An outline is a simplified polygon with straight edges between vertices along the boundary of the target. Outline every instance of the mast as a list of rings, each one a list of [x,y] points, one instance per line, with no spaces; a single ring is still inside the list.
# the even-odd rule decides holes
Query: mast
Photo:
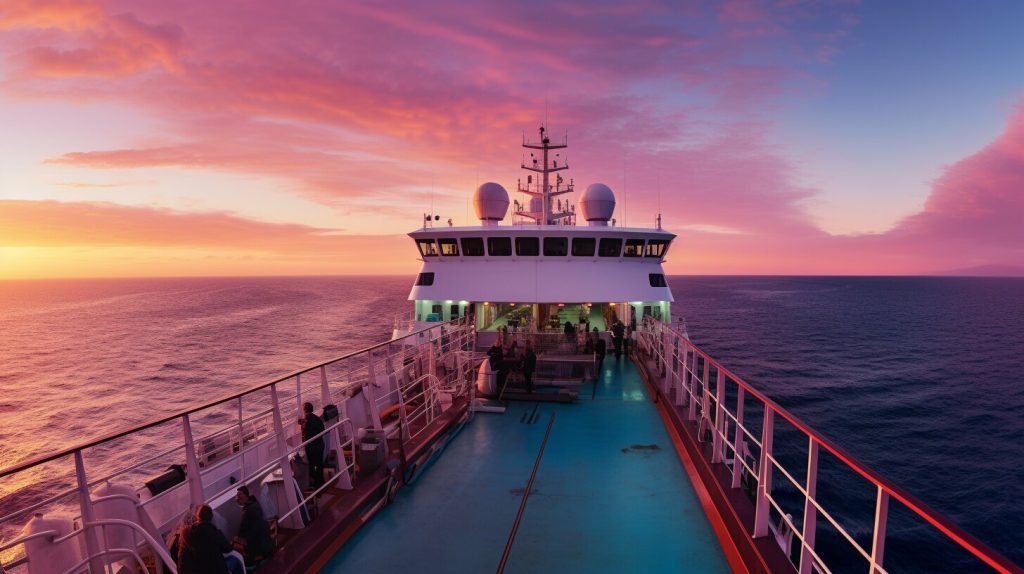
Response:
[[[524,157],[521,167],[525,170],[539,174],[538,181],[534,183],[534,175],[528,175],[526,185],[519,179],[517,190],[531,198],[541,198],[541,211],[533,210],[529,201],[523,205],[516,202],[515,215],[534,220],[539,225],[555,225],[561,222],[569,224],[575,223],[575,206],[570,204],[568,200],[563,203],[559,200],[556,205],[551,204],[554,197],[574,192],[572,178],[566,185],[563,177],[558,172],[568,169],[567,161],[561,157],[561,153],[552,153],[556,150],[567,148],[567,138],[563,137],[563,142],[553,144],[546,131],[546,126],[539,127],[540,143],[529,142],[524,138],[522,147],[538,151],[530,153],[530,161]],[[551,185],[551,174],[555,174],[555,184]]]

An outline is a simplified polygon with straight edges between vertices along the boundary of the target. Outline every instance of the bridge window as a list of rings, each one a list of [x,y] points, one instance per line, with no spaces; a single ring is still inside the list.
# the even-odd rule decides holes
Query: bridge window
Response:
[[[461,239],[461,244],[464,257],[465,256],[484,256],[484,243],[483,238],[475,237],[467,237]]]
[[[647,257],[662,257],[664,254],[668,244],[668,240],[661,240],[653,239],[648,241],[646,248],[645,255]]]
[[[492,256],[512,256],[512,249],[511,238],[507,237],[491,237],[487,239],[488,254]]]
[[[416,283],[417,286],[428,286],[433,285],[435,273],[431,272],[425,272],[423,273],[419,273]]]
[[[604,257],[619,257],[622,245],[622,240],[618,238],[602,238],[600,241],[598,251],[599,256]]]
[[[578,256],[593,257],[595,252],[596,242],[596,238],[574,238],[572,242],[572,256]]]
[[[539,256],[540,246],[539,238],[535,237],[517,237],[515,240],[516,255],[521,256]]]
[[[459,251],[457,239],[451,238],[442,238],[437,240],[440,247],[440,253],[444,256],[459,256]]]
[[[665,278],[663,274],[657,273],[650,273],[649,276],[650,287],[667,287],[667,283]]]
[[[643,252],[644,244],[644,239],[627,239],[625,243],[625,249],[623,255],[625,257],[641,257]]]
[[[436,243],[431,239],[418,239],[416,242],[422,256],[426,257],[437,256],[438,252]]]
[[[568,253],[568,239],[564,237],[545,237],[543,242],[544,248],[544,256],[566,256]]]

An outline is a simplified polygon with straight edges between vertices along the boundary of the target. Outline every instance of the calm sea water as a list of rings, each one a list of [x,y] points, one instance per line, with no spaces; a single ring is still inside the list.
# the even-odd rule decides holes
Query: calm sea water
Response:
[[[875,469],[1019,563],[1024,563],[1024,296],[1024,280],[960,278],[829,278],[673,277],[674,314],[686,317],[692,339],[737,373]],[[176,411],[195,402],[261,383],[305,365],[379,342],[389,335],[394,314],[406,308],[410,278],[254,278],[0,282],[0,466]],[[886,565],[898,571],[963,571],[971,567],[927,528],[913,523],[893,505]],[[821,482],[833,485],[820,495],[848,520],[855,535],[863,541],[870,535],[873,492],[823,457]],[[20,486],[0,483],[0,509],[16,503]],[[802,478],[801,451],[779,453]],[[826,552],[841,552],[840,546],[819,528],[819,541]],[[138,454],[121,451],[110,456],[120,462]],[[776,475],[776,485],[785,496],[784,479]]]

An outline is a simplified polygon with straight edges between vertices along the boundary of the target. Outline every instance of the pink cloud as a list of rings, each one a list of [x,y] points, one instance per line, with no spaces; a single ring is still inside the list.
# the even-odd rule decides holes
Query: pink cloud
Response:
[[[0,51],[13,65],[3,87],[6,93],[28,98],[96,99],[142,110],[167,127],[143,141],[67,152],[47,159],[52,167],[116,170],[161,167],[257,174],[291,182],[293,191],[332,206],[354,199],[407,197],[407,206],[418,200],[407,189],[436,181],[451,188],[474,173],[514,186],[520,130],[535,130],[548,100],[554,131],[570,133],[569,157],[578,185],[601,179],[616,188],[631,224],[651,224],[660,198],[668,225],[733,228],[737,234],[684,232],[672,258],[676,271],[849,272],[918,272],[968,265],[1020,261],[1023,239],[1013,220],[1021,212],[1021,114],[1015,115],[1003,136],[973,156],[950,167],[937,182],[926,209],[885,234],[835,238],[816,229],[801,206],[815,192],[794,183],[792,162],[771,144],[769,113],[792,85],[812,78],[811,70],[835,55],[858,18],[846,4],[738,1],[708,6],[649,1],[623,5],[482,2],[451,9],[431,4],[256,3],[244,6],[186,0],[182,2],[16,5],[0,39]]]

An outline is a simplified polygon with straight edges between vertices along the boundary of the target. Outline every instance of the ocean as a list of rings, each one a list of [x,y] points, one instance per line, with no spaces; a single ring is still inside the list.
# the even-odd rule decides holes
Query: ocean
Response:
[[[981,278],[801,277],[711,277],[672,276],[673,315],[685,317],[691,339],[729,368],[861,460],[1018,563],[1024,562],[1024,376],[1024,279]],[[0,281],[0,467],[180,410],[194,403],[262,383],[302,367],[380,342],[390,335],[394,316],[407,308],[408,277],[257,278]],[[962,571],[970,567],[929,529],[906,519],[892,503],[886,562],[891,571]],[[874,494],[823,461],[822,478],[835,486],[826,494],[863,543],[869,535]],[[0,509],[10,508],[28,495],[24,484],[0,481]],[[800,479],[805,466],[795,453],[779,452]],[[819,519],[819,544],[828,551],[842,552],[827,534]],[[119,464],[139,454],[127,449],[105,454]],[[774,483],[785,498],[786,482],[777,475]]]

